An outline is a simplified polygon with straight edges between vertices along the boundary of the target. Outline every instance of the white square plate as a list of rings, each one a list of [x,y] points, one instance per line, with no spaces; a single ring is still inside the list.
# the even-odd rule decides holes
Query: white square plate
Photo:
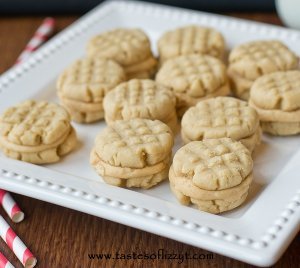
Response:
[[[298,231],[300,215],[300,137],[277,138],[264,136],[262,145],[255,154],[254,182],[249,196],[243,206],[230,212],[216,215],[201,212],[193,208],[181,206],[171,193],[167,181],[149,190],[134,191],[115,187],[103,183],[89,164],[89,153],[96,135],[105,125],[104,121],[89,125],[74,124],[81,142],[80,148],[55,164],[39,166],[9,159],[0,154],[0,187],[15,192],[81,211],[164,236],[250,263],[262,266],[271,265],[280,257]],[[300,33],[292,30],[210,14],[138,2],[111,1],[100,5],[47,43],[26,62],[10,70],[0,78],[0,112],[12,105],[29,98],[56,101],[55,81],[59,73],[74,60],[84,55],[86,43],[90,37],[103,31],[117,27],[140,27],[148,33],[152,41],[154,52],[157,39],[166,30],[188,24],[206,25],[217,28],[225,37],[229,49],[237,44],[256,39],[281,39],[293,50],[300,55]],[[181,138],[177,137],[177,149]]]

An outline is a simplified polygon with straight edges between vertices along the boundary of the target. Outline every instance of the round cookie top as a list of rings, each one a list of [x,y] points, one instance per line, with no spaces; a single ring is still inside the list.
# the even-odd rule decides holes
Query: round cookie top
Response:
[[[66,132],[70,131],[70,117],[65,109],[57,104],[43,101],[37,102],[32,100],[28,100],[6,110],[0,117],[0,135],[8,142],[19,145],[32,146],[51,144],[55,142],[62,136],[66,134]]]
[[[126,78],[125,72],[121,66],[112,60],[97,58],[85,58],[76,61],[61,74],[57,82],[57,86],[58,94],[63,98],[77,100],[83,102],[101,102],[107,92],[125,80]]]
[[[172,88],[175,92],[188,94],[190,96],[199,98],[216,91],[226,84],[228,82],[225,65],[218,59],[207,55],[192,54],[190,55],[183,55],[166,61],[162,66],[156,76],[156,81],[161,84]]]
[[[228,137],[237,140],[247,137],[255,133],[259,124],[259,117],[254,108],[248,106],[246,102],[230,97],[217,97],[215,98],[207,99],[199,102],[196,106],[189,108],[182,118],[182,132],[191,140],[198,140],[214,138],[223,138]]]
[[[181,55],[192,54],[196,53],[201,54],[207,54],[216,57],[221,58],[224,52],[225,48],[225,42],[223,36],[217,31],[211,28],[201,27],[194,25],[184,27],[180,28],[164,33],[161,37],[158,42],[158,48],[161,60],[165,60],[171,58]]]
[[[209,139],[201,141],[197,141],[191,142],[179,149],[176,153],[173,160],[173,170],[175,176],[189,178],[193,181],[193,184],[202,189],[207,190],[218,190],[227,189],[238,185],[251,173],[253,166],[253,162],[249,150],[239,142],[233,140],[229,138],[223,138],[221,139]]]
[[[253,103],[260,108],[268,110],[280,110],[288,112],[298,110],[300,109],[300,70],[293,70],[295,71],[277,72],[265,75],[257,79],[254,83],[251,89],[250,94],[250,98]]]
[[[120,120],[115,122],[109,126],[96,137],[95,146],[95,152],[102,160],[113,166],[136,168],[142,168],[153,165],[165,160],[170,155],[173,144],[173,136],[170,128],[159,120],[155,120],[141,119],[137,118],[126,121]]]
[[[152,80],[144,79],[132,79],[132,80],[122,83],[111,91],[105,96],[103,104],[105,112],[105,117],[108,122],[112,120],[126,120],[134,118],[163,119],[167,118],[170,113],[174,111],[176,102],[174,94],[170,89],[156,83]]]
[[[150,41],[146,34],[142,30],[138,29],[127,29],[119,28],[101,34],[94,37],[88,42],[87,51],[89,56],[93,57],[98,56],[100,57],[112,59],[122,65],[129,65],[133,64],[138,63],[147,58],[151,55]]]
[[[246,79],[253,80],[265,74],[278,71],[284,71],[293,69],[297,69],[298,61],[297,56],[286,46],[282,42],[274,40],[269,41],[255,41],[243,44],[236,47],[232,50],[229,56],[229,71],[237,74]]]

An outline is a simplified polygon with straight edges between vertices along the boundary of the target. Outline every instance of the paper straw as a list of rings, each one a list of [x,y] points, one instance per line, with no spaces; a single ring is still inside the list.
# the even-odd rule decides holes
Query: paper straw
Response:
[[[0,251],[0,268],[14,268],[14,267]]]
[[[12,221],[17,223],[22,221],[24,218],[24,214],[21,210],[17,204],[8,192],[4,190],[0,189],[0,203],[6,212],[12,220]]]
[[[2,238],[4,241],[17,257],[23,265],[23,266],[27,268],[31,268],[35,266],[37,262],[36,258],[33,255],[30,251],[12,229],[0,214],[0,234]]]
[[[16,62],[16,64],[22,62],[28,58],[32,53],[33,52],[45,42],[49,36],[53,33],[55,25],[55,21],[53,18],[49,17],[45,19],[44,20],[41,25],[37,30],[34,35],[28,43],[23,51],[18,58]]]
[[[36,266],[37,260],[30,251],[15,233],[1,215],[0,217],[0,234],[2,238],[17,257],[23,265],[24,267],[29,268]],[[15,64],[17,64],[25,60],[46,41],[49,37],[53,33],[55,25],[55,20],[49,17],[43,20],[41,25],[36,31],[34,35],[30,40],[23,51],[19,56]],[[8,192],[4,190],[0,189],[0,203],[11,219],[15,222],[21,222],[24,218],[24,214]],[[0,268],[14,268],[0,251]]]

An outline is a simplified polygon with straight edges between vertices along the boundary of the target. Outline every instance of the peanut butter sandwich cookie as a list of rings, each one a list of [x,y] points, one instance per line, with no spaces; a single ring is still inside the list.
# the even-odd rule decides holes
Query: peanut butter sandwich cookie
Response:
[[[163,180],[167,179],[171,158],[173,142],[173,136],[169,127],[158,120],[138,119],[122,120],[117,121],[109,126],[96,137],[95,145],[91,153],[90,160],[91,164],[106,183],[123,187],[138,187],[147,189],[157,184]]]
[[[62,107],[56,104],[43,101],[39,102],[28,100],[6,110],[0,118],[0,147],[6,156],[16,159],[36,164],[42,164],[51,163],[59,161],[61,157],[73,150],[77,143],[76,133],[70,122],[70,117],[67,111]]]
[[[241,205],[246,199],[252,179],[253,162],[249,150],[239,142],[233,140],[229,138],[223,138],[219,139],[211,139],[191,142],[178,150],[175,155],[169,173],[170,186],[172,191],[180,202],[184,205],[194,204],[200,210],[216,214],[233,209]]]
[[[250,91],[249,105],[255,108],[259,114],[263,131],[274,135],[278,135],[282,136],[298,134],[300,133],[300,71],[294,70],[295,71],[277,72],[265,75],[256,80]]]
[[[90,59],[87,58],[78,60],[66,69],[59,77],[57,83],[57,92],[62,104],[69,112],[73,120],[79,123],[90,123],[104,118],[103,99],[106,94],[113,88],[122,82],[126,80],[126,76],[122,67],[114,61],[100,58]]]
[[[210,139],[223,138],[227,137],[239,141],[252,152],[256,146],[260,143],[261,135],[261,129],[259,123],[259,117],[254,108],[248,106],[248,104],[244,101],[230,97],[216,97],[199,102],[195,107],[191,107],[184,115],[181,122],[182,127],[181,130],[182,138],[185,143],[193,141],[200,141],[206,139]]]
[[[223,37],[221,33],[212,28],[203,27],[194,25],[179,28],[167,32],[162,35],[158,42],[158,49],[161,63],[168,59],[176,57],[181,55],[194,54],[204,54],[219,58],[222,58],[225,50],[225,42]]]
[[[243,44],[238,46],[232,50],[229,56],[229,64],[228,73],[232,82],[234,94],[238,97],[244,100],[248,100],[250,89],[254,81],[262,75],[278,71],[285,71],[295,69],[298,67],[298,58],[289,48],[279,41],[272,40],[270,41],[255,41]]]
[[[124,69],[128,79],[137,78],[151,78],[156,70],[157,61],[152,53],[149,39],[143,31],[139,29],[127,29],[119,28],[103,33],[92,38],[89,42],[87,48],[88,55],[93,58],[98,57],[112,59],[119,63]]]
[[[195,105],[200,101],[204,99],[219,96],[223,96],[228,95],[230,90],[225,65],[219,60],[213,57],[205,55],[192,54],[190,55],[186,55],[167,60],[161,67],[156,76],[156,82],[162,85],[170,87],[176,95],[177,101],[176,107],[178,116],[181,117],[188,108]]]
[[[108,124],[110,124],[117,120],[128,120],[134,118],[142,118],[155,120],[156,119],[161,121],[168,125],[175,134],[178,126],[175,106],[176,102],[176,99],[173,92],[168,88],[162,85],[159,85],[152,80],[134,79],[129,81],[122,83],[107,94],[104,100],[105,119]]]

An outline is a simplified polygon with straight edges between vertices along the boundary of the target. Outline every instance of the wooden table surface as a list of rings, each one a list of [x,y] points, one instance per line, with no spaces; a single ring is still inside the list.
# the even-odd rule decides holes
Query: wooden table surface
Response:
[[[146,260],[90,260],[87,254],[100,253],[112,253],[117,252],[124,253],[139,252],[153,253],[160,249],[164,249],[174,253],[205,254],[210,253],[204,250],[139,230],[116,223],[55,205],[40,201],[20,195],[14,194],[15,198],[26,214],[26,219],[20,224],[10,224],[16,232],[32,251],[38,259],[38,267],[62,268],[67,267],[181,267],[231,267],[254,267],[247,264],[214,253],[212,260],[189,260],[180,265],[174,260],[156,260],[152,261]],[[0,17],[0,74],[8,69],[14,62],[42,20],[42,17]],[[275,267],[300,267],[300,235],[299,233]],[[281,25],[280,21],[276,14],[249,13],[232,13],[227,15]],[[76,20],[78,16],[56,17],[58,32]],[[16,267],[22,267],[20,263],[3,242],[0,240],[0,249]],[[1,214],[10,222],[1,208]]]

